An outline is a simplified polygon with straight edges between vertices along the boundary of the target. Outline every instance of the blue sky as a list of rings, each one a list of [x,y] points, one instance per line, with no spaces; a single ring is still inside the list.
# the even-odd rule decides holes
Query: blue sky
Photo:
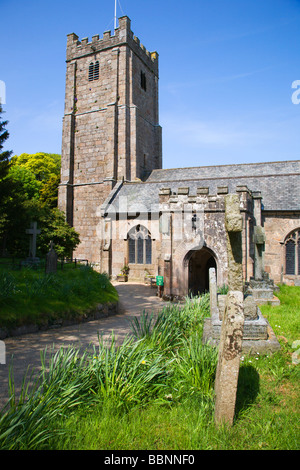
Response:
[[[148,0],[118,0],[118,16],[125,14],[131,18],[133,32],[150,51],[158,50],[160,61],[160,123],[163,129],[163,168],[300,159],[300,105],[292,103],[292,83],[300,78],[300,0],[294,0]],[[66,35],[74,31],[80,38],[92,36],[113,28],[114,0],[51,0],[0,0],[1,33],[0,78],[6,85],[5,119],[9,120],[8,128],[10,135],[6,148],[13,150],[14,154],[44,152],[61,153],[62,118],[64,110],[65,62]]]

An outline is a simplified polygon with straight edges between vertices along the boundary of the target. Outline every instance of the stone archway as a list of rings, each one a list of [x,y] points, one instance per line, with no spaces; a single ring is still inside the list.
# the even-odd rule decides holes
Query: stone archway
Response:
[[[217,266],[216,257],[212,251],[206,247],[201,248],[203,249],[196,250],[192,250],[186,255],[188,274],[188,289],[189,295],[198,295],[210,290],[209,289],[209,268],[213,267],[217,270]]]

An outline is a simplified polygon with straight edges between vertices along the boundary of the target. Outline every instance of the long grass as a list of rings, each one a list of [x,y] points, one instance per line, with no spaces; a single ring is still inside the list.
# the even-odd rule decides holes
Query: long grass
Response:
[[[66,269],[53,274],[47,274],[43,271],[24,268],[20,271],[11,272],[0,270],[0,327],[11,328],[34,323],[40,325],[47,321],[51,323],[60,318],[71,318],[82,315],[86,310],[94,307],[98,304],[117,301],[118,297],[116,290],[110,283],[106,275],[95,272],[91,267],[81,266],[76,269]]]
[[[65,420],[77,410],[112,407],[116,410],[127,412],[135,407],[145,407],[151,404],[157,406],[169,406],[172,401],[181,399],[177,391],[173,398],[176,359],[180,350],[185,348],[184,341],[191,326],[196,324],[197,312],[200,319],[204,315],[188,302],[186,307],[175,307],[166,309],[158,318],[150,336],[141,334],[139,339],[129,335],[121,345],[117,346],[113,334],[109,344],[105,344],[101,338],[92,353],[87,351],[82,352],[73,348],[61,349],[47,359],[47,350],[41,356],[42,369],[31,392],[29,391],[25,379],[20,398],[15,397],[12,379],[11,390],[10,409],[0,417],[0,449],[27,449],[44,448],[47,441],[52,441],[66,432],[64,425]],[[176,328],[171,328],[175,320]]]
[[[184,305],[169,307],[155,317],[144,313],[139,321],[135,321],[132,326],[133,336],[127,337],[122,345],[117,346],[113,335],[110,344],[105,344],[99,337],[99,344],[93,351],[80,352],[74,348],[61,349],[47,359],[49,351],[42,354],[42,371],[33,389],[27,389],[25,381],[21,397],[14,397],[12,378],[11,383],[12,394],[9,409],[0,418],[0,449],[147,449],[156,450],[167,449],[299,449],[299,367],[292,362],[292,343],[295,339],[295,321],[283,315],[279,325],[277,310],[268,310],[268,319],[272,327],[280,326],[282,350],[270,356],[244,356],[241,361],[234,426],[217,428],[214,423],[214,380],[216,367],[217,351],[208,345],[203,345],[201,341],[203,318],[207,313],[208,298],[189,299]],[[299,318],[299,304],[294,301],[298,294],[297,288],[282,289],[281,309],[287,308],[291,316]]]

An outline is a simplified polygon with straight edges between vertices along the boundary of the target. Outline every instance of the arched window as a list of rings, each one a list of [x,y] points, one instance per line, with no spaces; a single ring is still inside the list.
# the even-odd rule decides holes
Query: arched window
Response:
[[[137,225],[130,230],[128,234],[129,260],[129,264],[151,264],[152,260],[152,242],[150,233],[145,227],[141,225]]]
[[[285,273],[288,275],[300,275],[300,229],[296,229],[287,236],[285,240]]]

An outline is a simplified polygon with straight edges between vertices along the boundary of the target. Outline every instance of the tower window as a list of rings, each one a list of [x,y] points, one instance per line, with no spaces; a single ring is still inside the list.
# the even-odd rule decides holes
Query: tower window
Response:
[[[98,80],[99,78],[99,61],[97,61],[95,62],[94,71],[94,80]]]
[[[99,78],[99,61],[96,61],[95,64],[92,62],[90,63],[89,68],[88,80],[91,81],[100,79]]]
[[[89,68],[89,77],[88,75],[89,81],[93,81],[94,73],[94,63],[90,63]]]
[[[146,75],[145,73],[141,71],[141,88],[145,90],[143,91],[146,91]]]
[[[300,275],[300,230],[298,229],[288,235],[285,241],[285,271],[287,275]]]

